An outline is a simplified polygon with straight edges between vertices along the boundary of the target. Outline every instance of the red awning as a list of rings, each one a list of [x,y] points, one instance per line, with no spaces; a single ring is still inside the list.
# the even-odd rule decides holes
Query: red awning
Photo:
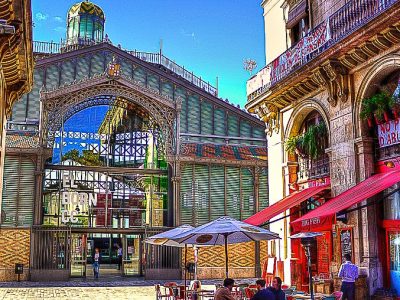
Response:
[[[400,170],[377,174],[372,176],[327,202],[292,222],[291,223],[295,232],[304,231],[319,231],[331,228],[333,223],[335,222],[336,214],[377,194],[395,184],[400,182]]]
[[[319,186],[311,187],[291,194],[287,197],[275,203],[243,221],[245,222],[254,225],[258,226],[270,220],[274,217],[283,212],[299,204],[303,201],[314,196],[319,193],[329,188],[329,184]]]

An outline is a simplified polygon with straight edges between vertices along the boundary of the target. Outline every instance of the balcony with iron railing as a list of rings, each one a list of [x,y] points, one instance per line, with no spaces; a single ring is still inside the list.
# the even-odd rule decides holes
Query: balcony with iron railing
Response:
[[[161,51],[158,53],[143,52],[134,50],[128,50],[122,49],[119,44],[117,47],[129,54],[146,62],[154,64],[160,65],[180,76],[206,92],[214,96],[218,96],[218,89],[194,74],[193,72],[186,70],[184,66],[180,66],[170,59],[163,55]],[[67,41],[61,41],[60,43],[35,41],[33,43],[33,52],[39,56],[44,56],[69,52],[98,44],[105,43],[111,44],[110,40],[106,37],[102,42],[95,42],[92,40],[78,39],[80,40],[75,42]]]
[[[329,176],[329,158],[327,154],[324,154],[316,159],[306,158],[299,158],[298,164],[299,166],[298,177],[298,181],[301,182],[323,178]]]
[[[296,71],[310,62],[332,46],[336,45],[357,30],[379,16],[393,5],[400,0],[351,0],[321,23],[314,28],[295,44],[262,69],[247,82],[247,101],[251,102],[262,95],[266,94],[270,89]]]

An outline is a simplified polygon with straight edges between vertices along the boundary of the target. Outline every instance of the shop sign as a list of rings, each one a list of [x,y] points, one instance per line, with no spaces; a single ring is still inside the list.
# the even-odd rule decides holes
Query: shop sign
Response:
[[[378,125],[378,136],[379,146],[380,148],[398,144],[400,143],[400,119],[395,119],[397,120],[392,120],[383,124]]]
[[[61,211],[61,219],[62,223],[76,223],[79,221],[77,217],[78,211],[74,208],[79,205],[86,205],[97,206],[97,193],[79,192],[72,190],[78,188],[74,181],[74,177],[67,174],[63,174],[62,182],[64,191],[62,193],[61,203],[63,207]],[[67,209],[70,208],[70,210]]]

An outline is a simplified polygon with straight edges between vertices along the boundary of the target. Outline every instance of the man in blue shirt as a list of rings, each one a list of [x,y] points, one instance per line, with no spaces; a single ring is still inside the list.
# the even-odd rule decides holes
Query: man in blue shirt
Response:
[[[261,279],[256,281],[257,288],[258,292],[250,299],[253,300],[275,300],[275,298],[274,294],[267,289],[265,288],[266,282],[266,281]]]
[[[338,277],[342,279],[342,285],[341,290],[343,293],[342,300],[354,300],[355,298],[355,281],[358,277],[358,267],[351,262],[351,258],[350,254],[345,254],[344,257],[345,261],[341,266],[339,272]]]

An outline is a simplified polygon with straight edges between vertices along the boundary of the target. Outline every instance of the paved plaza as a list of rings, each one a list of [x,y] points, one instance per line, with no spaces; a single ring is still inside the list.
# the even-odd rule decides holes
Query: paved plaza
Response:
[[[155,299],[155,292],[153,286],[142,286],[138,287],[38,287],[16,288],[0,288],[0,300],[45,299],[98,299],[96,300],[105,299],[111,299],[122,300],[126,299],[133,300],[142,300]]]

